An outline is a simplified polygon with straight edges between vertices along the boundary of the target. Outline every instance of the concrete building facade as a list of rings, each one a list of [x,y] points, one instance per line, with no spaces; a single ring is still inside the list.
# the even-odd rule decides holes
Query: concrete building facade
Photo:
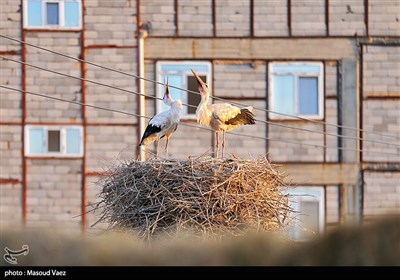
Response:
[[[327,0],[323,1],[259,0],[103,0],[7,0],[2,2],[0,16],[1,38],[1,220],[2,226],[58,226],[87,229],[96,217],[86,213],[86,205],[97,200],[98,187],[94,184],[107,168],[121,160],[139,158],[138,142],[141,135],[141,114],[150,117],[161,110],[162,86],[151,81],[162,82],[167,75],[171,85],[188,90],[171,89],[173,96],[192,106],[185,106],[180,126],[170,142],[170,157],[182,159],[212,151],[213,141],[212,132],[197,127],[193,112],[198,103],[197,89],[189,68],[195,69],[211,87],[213,96],[244,106],[253,106],[258,124],[234,130],[241,135],[227,134],[227,152],[241,157],[258,157],[266,155],[273,162],[281,165],[291,183],[297,187],[292,193],[311,194],[306,198],[299,198],[294,207],[307,214],[300,218],[304,226],[317,233],[347,222],[358,222],[382,215],[400,213],[400,3],[395,0]],[[303,238],[304,232],[295,232],[296,237]],[[112,109],[108,111],[82,104]],[[137,79],[143,73],[145,80]]]

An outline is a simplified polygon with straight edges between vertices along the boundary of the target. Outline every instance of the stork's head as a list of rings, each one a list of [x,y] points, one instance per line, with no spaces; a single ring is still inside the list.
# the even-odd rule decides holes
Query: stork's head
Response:
[[[171,105],[173,101],[173,100],[170,94],[168,86],[168,79],[167,77],[167,81],[166,83],[164,79],[164,92],[163,101],[166,105],[171,106]]]
[[[207,84],[202,81],[202,80],[196,72],[192,69],[191,70],[197,81],[199,86],[198,88],[201,94],[207,94],[209,93],[209,89]]]

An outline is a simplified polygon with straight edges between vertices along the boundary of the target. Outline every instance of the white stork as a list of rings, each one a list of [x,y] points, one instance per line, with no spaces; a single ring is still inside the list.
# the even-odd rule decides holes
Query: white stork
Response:
[[[180,119],[180,114],[182,107],[182,103],[180,99],[175,101],[171,98],[168,87],[168,80],[167,83],[164,83],[164,95],[163,100],[165,104],[170,106],[169,110],[162,112],[154,116],[150,119],[145,131],[140,142],[139,146],[145,146],[157,140],[157,145],[156,156],[158,156],[159,144],[159,140],[164,137],[166,137],[166,141],[165,152],[168,157],[168,146],[169,140],[172,135],[176,130],[178,126]]]
[[[223,137],[222,144],[222,158],[224,157],[225,139],[225,132],[233,129],[241,125],[250,124],[255,124],[255,117],[252,111],[252,107],[239,108],[233,105],[226,103],[208,104],[210,92],[207,84],[202,81],[195,71],[192,68],[191,70],[198,82],[201,95],[201,101],[198,106],[196,112],[197,121],[200,125],[212,128],[215,132],[216,144],[216,157],[218,157],[219,149],[219,132],[222,132]]]

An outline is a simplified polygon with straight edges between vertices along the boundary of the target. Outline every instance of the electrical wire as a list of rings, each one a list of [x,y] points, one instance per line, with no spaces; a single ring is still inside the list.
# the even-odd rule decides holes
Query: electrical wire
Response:
[[[80,62],[124,75],[139,79],[156,84],[163,85],[163,83],[136,75],[118,70],[85,60],[80,59],[75,57],[58,52],[29,43],[25,41],[17,39],[4,35],[0,34],[0,37],[24,44],[38,49],[58,55]],[[341,125],[328,123],[323,121],[316,120],[288,114],[282,113],[267,109],[253,106],[254,109],[266,112],[301,120],[318,124],[334,127],[367,133],[395,139],[400,139],[400,137],[395,135],[378,133],[376,132],[358,128]],[[175,89],[199,95],[199,93],[191,90],[185,89],[170,85],[170,87]],[[210,96],[210,98],[217,100],[224,101],[228,100],[218,97],[214,96]],[[230,103],[235,105],[246,106],[246,105],[241,103],[229,101]]]
[[[125,93],[131,94],[138,95],[159,100],[163,100],[157,97],[144,94],[134,91],[125,89],[118,87],[110,85],[87,79],[79,77],[56,71],[39,66],[0,55],[0,58],[31,67],[44,71],[74,79],[87,82],[98,85],[121,91]],[[337,134],[331,133],[324,131],[319,131],[305,128],[297,127],[278,123],[271,121],[269,121],[258,119],[255,121],[276,126],[313,133],[322,134],[328,136],[338,137],[344,139],[350,139],[373,143],[384,144],[384,145],[400,147],[400,144],[393,143],[376,140],[372,140],[361,137],[356,137]],[[189,107],[196,108],[198,107],[192,105],[183,103],[183,105]]]
[[[354,151],[364,153],[373,153],[377,154],[390,156],[394,156],[398,157],[400,154],[388,153],[384,152],[372,151],[368,151],[359,149],[355,149],[340,147],[333,147],[325,145],[314,144],[308,143],[303,143],[294,141],[290,141],[282,139],[276,139],[268,137],[264,137],[252,135],[243,134],[231,132],[226,133],[243,137],[248,137],[252,139],[256,139],[280,142],[290,144],[305,146],[309,146],[317,148],[331,149],[340,150]],[[16,92],[23,93],[54,100],[92,108],[113,112],[143,118],[150,119],[150,117],[138,115],[139,114],[130,113],[125,111],[112,109],[80,102],[78,101],[73,101],[60,98],[38,93],[36,93],[29,91],[23,91],[23,90],[1,85],[0,84],[0,88],[7,89]],[[192,127],[210,131],[215,132],[209,128],[182,123],[180,125],[188,127]]]

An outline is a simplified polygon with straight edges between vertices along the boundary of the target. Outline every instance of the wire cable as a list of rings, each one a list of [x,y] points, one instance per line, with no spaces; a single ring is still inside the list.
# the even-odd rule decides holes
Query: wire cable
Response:
[[[28,63],[10,58],[0,55],[0,58],[31,67],[44,71],[74,79],[87,82],[98,85],[121,91],[125,93],[131,94],[138,95],[159,100],[163,100],[160,98],[140,93],[135,91],[129,90],[91,80],[79,77],[56,71],[39,66]],[[257,119],[255,121],[276,126],[313,133],[322,134],[328,136],[338,137],[344,139],[350,139],[373,143],[384,144],[384,145],[400,147],[400,144],[393,143],[376,140],[372,140],[361,137],[348,136],[321,131],[287,125],[278,123],[272,121]],[[198,107],[192,105],[183,103],[183,105],[189,107],[196,108]]]
[[[386,153],[387,152],[370,151],[340,147],[333,147],[325,145],[314,144],[308,143],[304,143],[293,141],[289,141],[282,139],[275,139],[271,138],[252,135],[243,134],[231,132],[226,132],[229,134],[235,135],[243,137],[248,137],[252,139],[256,139],[280,142],[290,144],[305,146],[309,146],[317,148],[331,149],[340,150],[354,151],[364,153],[373,153],[382,155],[395,156],[399,158],[400,154]],[[16,92],[24,93],[36,96],[69,103],[107,111],[114,112],[127,115],[134,116],[142,118],[151,119],[150,117],[138,115],[139,114],[130,113],[125,111],[112,109],[80,102],[78,101],[73,101],[47,95],[33,92],[29,91],[23,91],[23,90],[1,85],[0,84],[0,88],[7,89]],[[214,132],[213,130],[208,128],[190,124],[180,123],[180,125],[188,127],[192,127],[209,131]]]
[[[0,34],[0,37],[24,44],[38,49],[58,55],[77,61],[84,63],[107,70],[138,79],[142,79],[142,80],[156,84],[163,85],[163,83],[150,79],[142,77],[105,66],[85,60],[80,59],[75,57],[58,52],[45,48],[17,39],[7,36]],[[282,113],[267,109],[253,106],[254,109],[266,112],[301,120],[334,127],[367,133],[395,139],[400,139],[400,137],[395,135],[378,133],[373,131],[369,131],[364,129],[329,123],[322,121],[316,120],[288,114]],[[185,89],[170,85],[170,87],[178,90],[188,92],[199,95],[199,93],[191,90]],[[212,99],[223,101],[229,101],[219,97],[214,96],[210,96],[211,100]],[[246,106],[245,104],[230,101],[230,103],[235,105]]]

